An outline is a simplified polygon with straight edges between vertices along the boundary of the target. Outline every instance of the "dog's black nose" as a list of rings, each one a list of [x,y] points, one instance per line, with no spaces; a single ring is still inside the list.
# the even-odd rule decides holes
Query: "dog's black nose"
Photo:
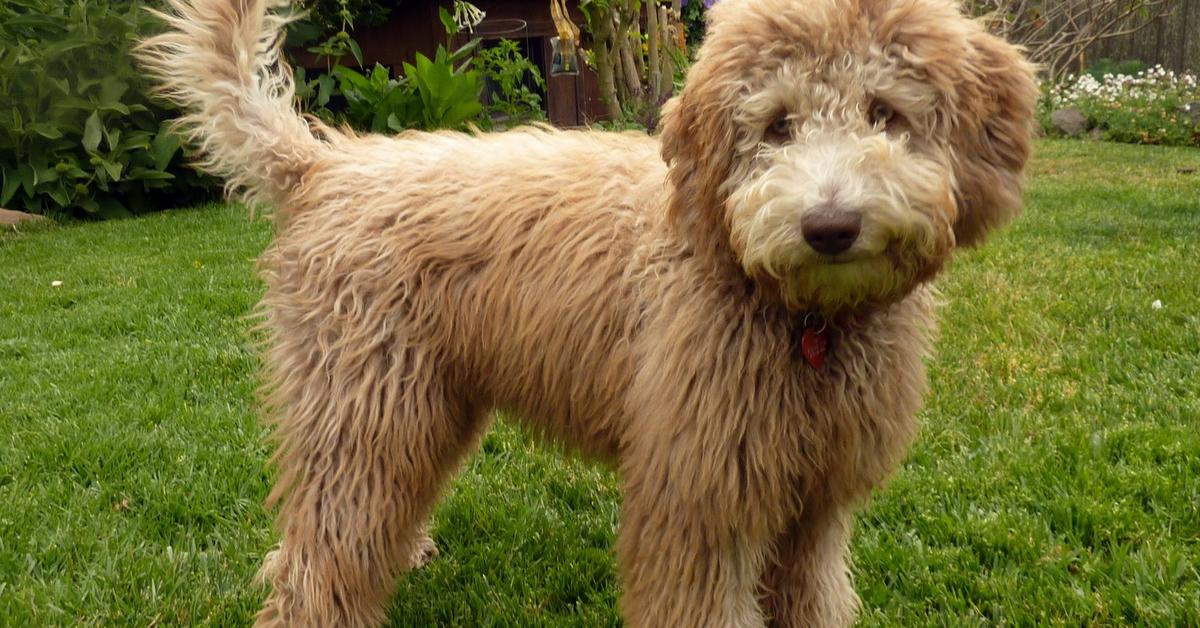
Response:
[[[827,255],[836,255],[849,249],[859,237],[861,226],[861,215],[855,211],[836,208],[820,208],[805,213],[801,220],[801,231],[806,241],[814,250]]]

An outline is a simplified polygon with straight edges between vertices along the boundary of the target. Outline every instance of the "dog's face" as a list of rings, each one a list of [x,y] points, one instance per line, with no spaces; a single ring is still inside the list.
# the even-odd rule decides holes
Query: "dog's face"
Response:
[[[772,291],[791,309],[836,312],[892,302],[935,274],[956,244],[970,244],[1020,210],[1021,175],[1029,150],[1032,116],[1038,92],[1031,67],[1014,47],[985,32],[980,24],[962,17],[954,0],[726,0],[711,11],[708,35],[682,93],[665,107],[662,142],[674,188],[669,217],[700,247],[730,250],[748,275]]]

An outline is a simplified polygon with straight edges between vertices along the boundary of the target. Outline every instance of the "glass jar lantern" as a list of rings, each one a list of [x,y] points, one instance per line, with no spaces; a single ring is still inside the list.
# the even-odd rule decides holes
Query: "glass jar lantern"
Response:
[[[552,48],[552,59],[550,72],[551,76],[574,75],[579,75],[579,59],[577,42],[573,40],[563,40],[559,37],[552,37],[550,40]]]

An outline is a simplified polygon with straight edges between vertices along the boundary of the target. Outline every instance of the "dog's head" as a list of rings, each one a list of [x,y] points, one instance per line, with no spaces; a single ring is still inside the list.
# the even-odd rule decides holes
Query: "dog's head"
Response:
[[[1038,93],[1033,69],[1015,48],[962,15],[955,0],[725,0],[711,10],[708,34],[683,90],[664,108],[662,147],[673,189],[668,218],[701,250],[732,253],[749,276],[776,293],[789,308],[835,312],[893,302],[936,273],[956,245],[970,245],[1020,211],[1022,173],[1030,148],[1032,117]]]

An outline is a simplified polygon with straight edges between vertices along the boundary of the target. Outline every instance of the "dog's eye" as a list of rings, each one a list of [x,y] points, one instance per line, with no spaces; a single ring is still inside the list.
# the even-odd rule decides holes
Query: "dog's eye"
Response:
[[[883,102],[877,101],[871,105],[869,116],[872,125],[878,125],[889,126],[897,118],[897,114],[892,106]]]
[[[775,118],[764,132],[764,141],[774,144],[782,143],[790,139],[791,133],[791,123],[786,114],[782,114]]]

